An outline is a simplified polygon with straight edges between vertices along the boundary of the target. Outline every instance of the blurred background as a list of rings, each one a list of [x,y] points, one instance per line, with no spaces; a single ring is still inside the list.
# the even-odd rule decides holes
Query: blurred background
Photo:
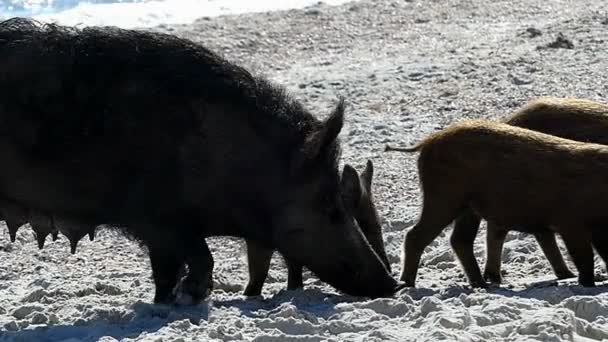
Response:
[[[1,0],[0,5],[0,20],[15,16],[25,16],[44,21],[52,21],[68,25],[112,25],[127,28],[156,26],[162,24],[168,25],[175,24],[188,24],[201,17],[211,17],[226,14],[235,14],[270,11],[295,8],[301,8],[319,3],[317,0],[156,0]],[[348,0],[326,0],[322,3],[333,5],[349,2]]]

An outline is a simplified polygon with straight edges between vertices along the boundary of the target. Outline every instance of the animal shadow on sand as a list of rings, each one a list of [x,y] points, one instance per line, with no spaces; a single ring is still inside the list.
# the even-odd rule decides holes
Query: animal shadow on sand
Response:
[[[596,277],[596,281],[602,281],[594,287],[586,287],[578,285],[575,278],[562,280],[553,279],[512,286],[491,286],[486,289],[473,289],[469,286],[455,285],[439,289],[421,288],[407,288],[400,291],[397,295],[402,294],[406,294],[415,300],[419,300],[425,297],[435,296],[443,300],[450,298],[456,298],[462,294],[469,295],[475,293],[485,293],[489,295],[496,295],[506,297],[535,299],[546,301],[552,304],[556,304],[568,298],[575,296],[594,296],[608,292],[608,281],[603,277]]]
[[[131,306],[131,310],[126,310],[125,315],[119,318],[109,317],[94,319],[85,321],[79,320],[72,324],[43,326],[25,330],[0,332],[0,342],[10,341],[98,341],[101,337],[109,336],[119,340],[126,338],[134,338],[146,332],[154,332],[170,325],[174,322],[188,320],[193,324],[198,325],[203,321],[208,321],[209,303],[205,302],[195,306],[182,306],[151,304],[139,302]]]
[[[331,293],[325,292],[319,289],[309,288],[310,289],[281,290],[272,296],[268,297],[257,296],[253,297],[244,297],[221,301],[214,301],[214,307],[229,307],[238,309],[241,315],[253,318],[257,318],[280,315],[292,315],[294,306],[298,315],[309,316],[319,318],[327,318],[338,312],[336,305],[343,303],[348,303],[360,301],[361,298],[348,295]]]

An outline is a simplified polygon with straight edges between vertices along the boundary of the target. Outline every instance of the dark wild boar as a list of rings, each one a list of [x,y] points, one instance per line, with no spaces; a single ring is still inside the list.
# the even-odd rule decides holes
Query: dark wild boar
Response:
[[[372,161],[368,160],[364,171],[359,175],[353,167],[347,164],[342,171],[341,186],[342,196],[349,214],[353,215],[371,246],[381,259],[390,273],[391,267],[384,246],[380,221],[373,199],[372,189],[373,167]],[[253,241],[247,241],[247,251],[249,271],[249,281],[243,293],[248,296],[260,295],[264,283],[267,276],[273,251],[264,247]],[[302,265],[286,259],[286,263],[288,271],[288,289],[295,289],[303,287]]]
[[[401,278],[409,286],[414,286],[420,258],[425,247],[451,222],[471,209],[480,217],[499,226],[508,227],[533,233],[537,229],[550,231],[561,235],[579,273],[578,278],[580,285],[594,286],[593,245],[604,260],[608,260],[606,243],[608,232],[603,228],[608,222],[608,213],[604,206],[608,198],[608,146],[579,142],[505,124],[479,120],[472,120],[453,125],[428,137],[414,147],[402,151],[420,151],[418,162],[419,174],[423,196],[423,207],[418,223],[407,233],[404,245],[404,257]],[[463,254],[463,249],[454,248],[468,276],[480,272],[471,247],[470,253]]]
[[[227,61],[198,44],[171,35],[106,27],[71,28],[16,18],[0,23],[0,145],[4,165],[0,172],[0,194],[10,202],[78,225],[60,228],[80,237],[89,231],[80,223],[113,225],[138,241],[148,249],[156,290],[154,302],[173,302],[179,272],[185,263],[190,267],[181,288],[196,301],[206,296],[213,267],[213,260],[204,237],[227,235],[253,240],[308,268],[320,278],[347,294],[374,297],[393,294],[398,286],[361,232],[341,197],[338,164],[340,145],[337,137],[343,125],[344,107],[342,100],[323,122],[316,118],[280,88]]]

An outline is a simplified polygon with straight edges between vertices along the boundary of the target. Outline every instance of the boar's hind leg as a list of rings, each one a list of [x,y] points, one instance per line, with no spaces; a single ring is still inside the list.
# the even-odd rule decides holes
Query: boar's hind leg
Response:
[[[404,256],[400,279],[407,286],[414,287],[420,260],[423,251],[441,232],[447,226],[458,216],[464,207],[464,200],[453,198],[447,193],[442,194],[437,191],[424,191],[422,212],[418,222],[407,234],[403,246],[403,252]]]
[[[302,275],[303,271],[303,266],[296,262],[286,259],[286,262],[288,270],[288,283],[287,287],[289,291],[290,290],[298,289],[303,287],[303,279]]]
[[[261,294],[262,288],[267,276],[273,251],[251,240],[246,240],[249,274],[249,281],[244,292],[244,296],[256,296]]]
[[[580,229],[573,229],[573,227],[565,227],[571,229],[564,229],[561,233],[563,239],[575,265],[578,271],[578,281],[580,285],[588,287],[594,287],[594,256],[591,241],[591,235],[588,231]]]
[[[560,279],[572,278],[575,276],[568,268],[557,245],[555,233],[547,229],[537,231],[534,235],[542,250],[549,262],[557,278]]]
[[[156,291],[154,299],[154,303],[162,303],[167,304],[171,303],[176,299],[173,291],[178,281],[178,274],[183,262],[174,251],[160,247],[153,247],[149,246],[149,254]]]
[[[481,219],[479,217],[474,211],[467,209],[461,215],[456,218],[452,235],[450,240],[452,248],[459,260],[470,282],[471,286],[476,287],[485,287],[487,286],[482,277],[480,269],[474,254],[474,241],[478,232]]]

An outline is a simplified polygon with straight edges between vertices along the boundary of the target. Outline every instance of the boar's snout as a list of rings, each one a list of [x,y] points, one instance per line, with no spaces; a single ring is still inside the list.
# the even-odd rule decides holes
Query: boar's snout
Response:
[[[294,260],[307,267],[323,281],[331,285],[343,293],[355,296],[369,297],[373,298],[393,295],[397,290],[398,283],[391,276],[385,265],[377,254],[372,248],[358,227],[351,221],[340,227],[331,227],[319,228],[323,225],[312,224],[304,228],[285,231],[285,234],[279,234],[276,241],[279,251],[289,259]]]
[[[399,283],[389,274],[381,260],[373,253],[370,258],[361,265],[354,264],[354,269],[352,261],[342,265],[343,272],[334,272],[334,276],[327,279],[327,282],[341,291],[347,294],[355,296],[360,296],[374,298],[392,296],[399,288]],[[340,277],[340,273],[345,276]]]

